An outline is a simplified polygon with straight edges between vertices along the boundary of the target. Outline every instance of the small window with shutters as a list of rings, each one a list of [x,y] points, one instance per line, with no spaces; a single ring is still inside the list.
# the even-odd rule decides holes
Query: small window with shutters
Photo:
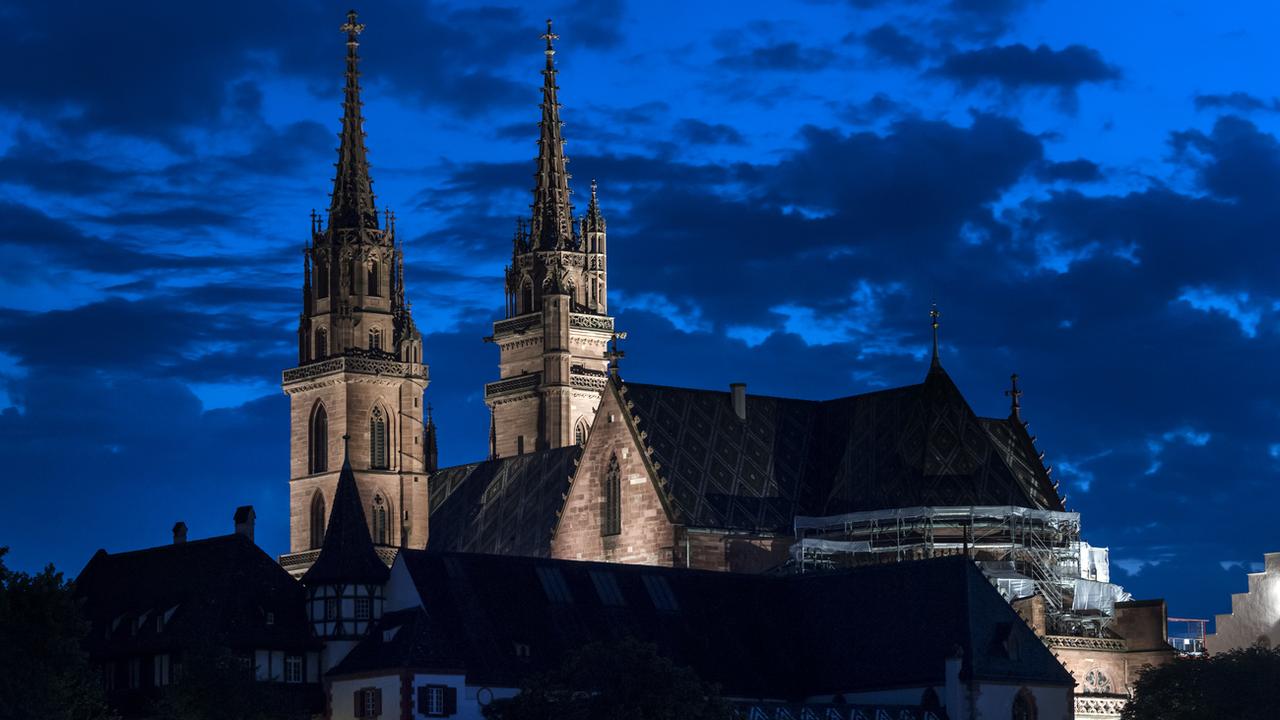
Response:
[[[354,691],[353,706],[355,717],[364,718],[376,718],[382,714],[382,694],[379,688],[366,687]]]
[[[418,713],[430,717],[447,717],[457,714],[457,692],[456,688],[440,685],[428,685],[418,688]]]

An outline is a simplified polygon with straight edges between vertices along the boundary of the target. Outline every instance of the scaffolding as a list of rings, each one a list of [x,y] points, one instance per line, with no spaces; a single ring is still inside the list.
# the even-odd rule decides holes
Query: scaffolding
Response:
[[[975,560],[1008,601],[1037,594],[1044,598],[1050,633],[1101,637],[1110,623],[1114,602],[1129,599],[1122,589],[1105,581],[1106,549],[1092,548],[1080,539],[1080,513],[1039,510],[1012,506],[961,506],[953,507],[911,507],[819,517],[795,517],[795,541],[791,549],[791,569],[801,572],[962,554]],[[1099,556],[1104,569],[1098,572]]]

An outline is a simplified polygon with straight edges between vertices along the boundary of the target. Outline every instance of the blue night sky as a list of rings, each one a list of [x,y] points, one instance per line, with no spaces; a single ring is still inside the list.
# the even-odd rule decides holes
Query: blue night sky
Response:
[[[1139,597],[1166,596],[1173,615],[1224,613],[1266,551],[1280,550],[1280,376],[1273,371],[1280,346],[1280,148],[1273,3],[961,0],[678,3],[609,1],[571,4],[454,5],[373,2],[361,12],[366,125],[379,207],[395,209],[407,254],[407,289],[423,334],[445,465],[484,457],[488,422],[481,385],[497,377],[497,349],[480,341],[502,308],[502,275],[516,218],[528,214],[537,129],[543,17],[556,17],[564,128],[581,211],[590,178],[597,178],[610,232],[611,307],[630,336],[622,372],[630,380],[715,388],[745,380],[751,392],[824,399],[921,381],[927,369],[930,300],[942,308],[943,362],[979,414],[1005,416],[1008,374],[1021,373],[1026,417],[1092,543],[1111,547],[1114,576]],[[6,563],[32,570],[48,562],[75,574],[99,546],[118,551],[164,543],[178,518],[198,537],[230,532],[234,506],[256,505],[259,543],[272,554],[286,549],[288,415],[278,373],[296,363],[296,324],[309,211],[326,207],[340,111],[345,3],[224,1],[216,3],[5,3],[0,110],[0,450],[4,451],[0,543],[13,546]]]

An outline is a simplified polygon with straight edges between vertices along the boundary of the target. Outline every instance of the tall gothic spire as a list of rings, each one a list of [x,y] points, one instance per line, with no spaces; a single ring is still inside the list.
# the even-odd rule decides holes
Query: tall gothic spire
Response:
[[[542,94],[539,148],[530,233],[531,242],[535,248],[549,250],[570,248],[574,245],[568,171],[557,94],[554,40],[559,37],[552,32],[552,21],[547,19],[547,32],[541,37],[546,41],[544,79]]]
[[[334,229],[378,228],[378,219],[372,190],[363,127],[362,104],[360,99],[358,37],[366,26],[357,22],[357,13],[353,9],[347,13],[347,22],[339,28],[347,35],[347,47],[342,126],[334,186],[329,213],[329,226]]]

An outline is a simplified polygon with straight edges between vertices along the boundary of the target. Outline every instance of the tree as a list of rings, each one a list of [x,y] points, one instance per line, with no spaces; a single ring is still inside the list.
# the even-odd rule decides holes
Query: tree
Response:
[[[1275,717],[1280,704],[1280,651],[1259,645],[1204,658],[1180,658],[1170,663],[1143,671],[1134,686],[1134,697],[1122,715],[1123,720],[1214,720],[1218,718],[1232,718],[1236,720],[1269,720]]]
[[[676,665],[659,654],[654,646],[629,639],[615,643],[592,643],[569,654],[557,668],[528,678],[519,695],[509,699],[496,700],[483,709],[488,720],[586,720],[600,718],[624,720],[727,720],[733,716],[731,706],[719,696],[717,687],[702,681],[688,668]]]
[[[0,547],[0,717],[16,720],[97,720],[110,717],[99,678],[91,669],[82,644],[89,626],[80,613],[70,585],[51,565],[35,575],[8,570],[3,561],[8,547]]]

